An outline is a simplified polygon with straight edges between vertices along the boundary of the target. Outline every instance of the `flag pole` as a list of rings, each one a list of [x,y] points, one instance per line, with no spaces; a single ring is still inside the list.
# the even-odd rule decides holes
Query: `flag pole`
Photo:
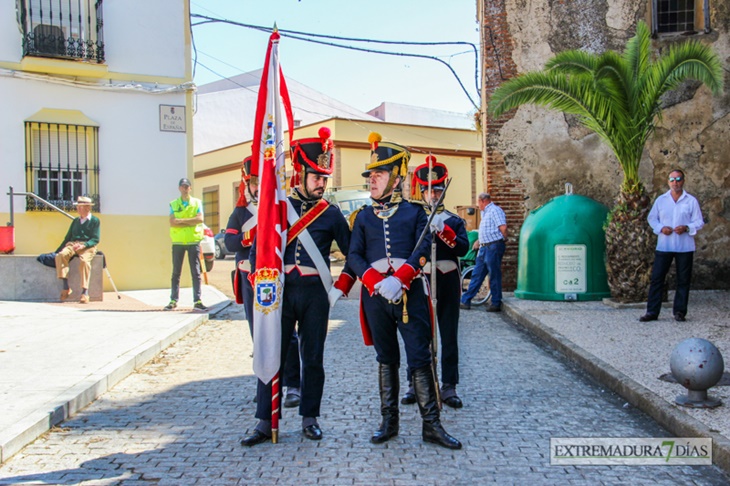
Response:
[[[293,115],[285,80],[279,64],[278,49],[279,35],[275,25],[269,42],[259,90],[255,119],[253,143],[254,147],[252,163],[258,164],[260,178],[257,241],[258,240],[253,278],[254,294],[254,374],[264,383],[271,383],[271,421],[272,443],[278,443],[281,389],[280,370],[282,341],[281,330],[281,321],[284,291],[284,268],[283,257],[286,246],[288,227],[286,216],[285,160],[284,143],[284,123],[288,125],[290,142],[293,135]]]

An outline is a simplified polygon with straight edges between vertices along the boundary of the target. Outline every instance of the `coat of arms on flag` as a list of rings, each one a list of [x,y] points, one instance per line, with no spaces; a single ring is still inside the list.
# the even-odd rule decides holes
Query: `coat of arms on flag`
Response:
[[[279,279],[279,271],[276,269],[266,268],[258,270],[255,277],[254,286],[256,299],[255,300],[255,306],[257,311],[262,313],[267,314],[278,309],[281,301],[282,289]]]

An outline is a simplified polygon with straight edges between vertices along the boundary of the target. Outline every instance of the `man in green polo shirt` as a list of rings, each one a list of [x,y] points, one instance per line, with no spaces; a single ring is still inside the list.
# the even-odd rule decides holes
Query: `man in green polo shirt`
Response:
[[[57,277],[63,281],[63,289],[60,295],[60,301],[66,301],[72,292],[68,283],[69,261],[75,256],[79,257],[80,263],[80,272],[82,292],[79,302],[85,304],[89,302],[88,290],[91,266],[91,262],[95,256],[100,238],[100,222],[98,218],[91,214],[92,200],[87,197],[79,196],[75,204],[80,215],[73,220],[63,241],[56,251],[55,263],[57,271]]]
[[[170,235],[172,242],[172,259],[173,267],[171,283],[171,300],[164,310],[172,310],[176,308],[179,295],[180,278],[185,254],[187,253],[192,278],[194,310],[207,311],[201,300],[201,280],[200,243],[204,235],[203,223],[204,219],[202,201],[191,196],[191,182],[186,178],[182,178],[179,183],[180,198],[170,202],[169,220],[170,224]]]

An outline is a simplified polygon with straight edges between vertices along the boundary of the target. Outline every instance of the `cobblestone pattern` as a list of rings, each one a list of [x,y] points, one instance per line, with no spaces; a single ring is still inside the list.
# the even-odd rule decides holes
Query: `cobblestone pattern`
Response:
[[[462,451],[451,451],[421,442],[417,406],[401,406],[401,433],[386,445],[372,445],[367,441],[379,422],[375,352],[361,343],[356,300],[343,300],[333,312],[326,352],[327,378],[321,423],[325,436],[321,442],[308,441],[300,434],[300,417],[285,408],[279,443],[246,448],[239,445],[240,438],[254,425],[254,379],[251,368],[251,339],[235,305],[172,346],[140,372],[133,374],[71,420],[31,444],[0,468],[0,484],[168,485],[301,484],[349,485],[356,484],[401,485],[479,484],[490,483],[529,484],[728,484],[729,478],[712,466],[680,467],[558,467],[549,465],[549,437],[661,437],[670,435],[643,414],[625,405],[619,397],[602,389],[529,336],[513,328],[502,317],[477,310],[463,312],[460,394],[466,404],[462,410],[445,409],[442,416],[446,429],[465,444]]]

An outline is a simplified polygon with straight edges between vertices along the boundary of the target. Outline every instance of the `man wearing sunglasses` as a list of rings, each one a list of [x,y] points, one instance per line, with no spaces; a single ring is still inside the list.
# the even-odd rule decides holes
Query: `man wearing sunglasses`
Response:
[[[677,287],[673,304],[673,312],[675,320],[681,322],[685,321],[695,246],[694,235],[703,227],[704,223],[698,200],[682,189],[686,178],[682,170],[676,169],[670,172],[668,182],[669,190],[657,198],[648,216],[648,221],[654,232],[658,237],[651,277],[646,313],[638,320],[645,322],[657,320],[660,312],[665,280],[673,259],[676,263]]]

